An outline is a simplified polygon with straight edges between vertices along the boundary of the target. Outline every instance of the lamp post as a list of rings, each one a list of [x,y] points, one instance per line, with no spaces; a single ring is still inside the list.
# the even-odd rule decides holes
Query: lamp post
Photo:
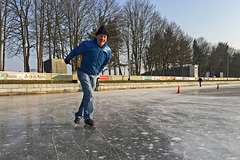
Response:
[[[130,24],[129,22],[128,29],[128,64],[129,72],[129,76],[128,81],[130,81],[131,77],[131,68],[130,55]]]
[[[227,53],[227,79],[228,81],[229,73],[229,55]]]

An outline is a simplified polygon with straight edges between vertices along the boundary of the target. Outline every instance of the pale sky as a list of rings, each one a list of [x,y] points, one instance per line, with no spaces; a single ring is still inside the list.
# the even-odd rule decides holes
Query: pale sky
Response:
[[[193,38],[204,37],[206,41],[211,43],[214,45],[220,42],[228,43],[230,47],[232,47],[236,49],[240,49],[240,0],[149,0],[150,3],[156,6],[156,10],[159,11],[162,17],[166,17],[169,22],[173,21],[186,33]],[[123,6],[128,0],[116,0]]]
[[[193,38],[204,37],[206,41],[212,43],[214,45],[220,42],[228,43],[231,48],[240,49],[240,0],[150,0],[150,3],[156,6],[157,11],[159,11],[162,17],[166,17],[169,22],[173,21],[186,33]],[[18,59],[20,58],[14,58],[10,59],[7,59],[6,66],[6,71],[23,71],[23,62]],[[34,56],[34,60],[30,60],[30,68],[35,70],[34,62],[36,58]],[[127,0],[116,0],[120,5],[124,5]]]

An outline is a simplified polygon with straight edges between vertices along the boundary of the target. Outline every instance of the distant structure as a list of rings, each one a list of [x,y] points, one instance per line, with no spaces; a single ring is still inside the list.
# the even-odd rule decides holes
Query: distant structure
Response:
[[[152,73],[148,72],[143,73],[140,75],[145,76],[149,76],[147,75],[156,76],[175,76],[192,77],[198,77],[198,67],[199,65],[186,64],[182,66],[184,67],[182,68],[178,66],[179,67],[172,67],[168,69],[168,73],[163,75],[161,75],[159,71],[153,70]]]
[[[49,59],[45,61],[44,62],[44,71],[47,73],[57,73],[66,74],[67,72],[67,66],[64,61],[64,59]]]
[[[198,77],[198,66],[200,65],[191,65],[190,68],[190,77]]]

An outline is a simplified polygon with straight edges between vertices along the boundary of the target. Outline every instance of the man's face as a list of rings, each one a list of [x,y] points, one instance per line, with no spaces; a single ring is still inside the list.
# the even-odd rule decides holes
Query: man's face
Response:
[[[98,45],[101,47],[106,43],[107,39],[107,35],[102,34],[98,34],[96,37]]]

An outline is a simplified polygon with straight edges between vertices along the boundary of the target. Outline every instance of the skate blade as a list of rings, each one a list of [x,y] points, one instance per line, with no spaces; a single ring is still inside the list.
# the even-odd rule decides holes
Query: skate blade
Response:
[[[85,123],[84,127],[87,128],[96,129],[96,127],[94,126],[86,125]]]
[[[78,125],[76,122],[74,125],[74,127],[75,129]]]

